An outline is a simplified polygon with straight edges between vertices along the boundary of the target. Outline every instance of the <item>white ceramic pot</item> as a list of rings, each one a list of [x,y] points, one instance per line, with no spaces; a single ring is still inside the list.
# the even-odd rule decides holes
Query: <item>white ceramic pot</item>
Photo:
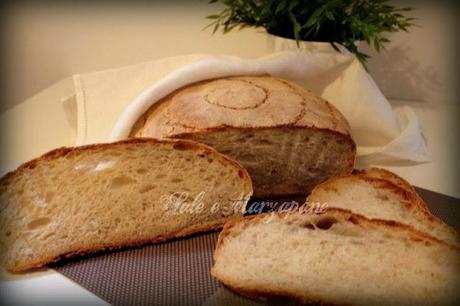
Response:
[[[300,41],[298,46],[294,39],[286,38],[271,34],[266,31],[267,42],[267,46],[272,52],[276,52],[290,50],[297,50],[301,49],[310,52],[331,52],[333,53],[338,52],[328,42],[306,41]],[[338,45],[339,49],[341,53],[349,55],[350,53],[344,46]]]

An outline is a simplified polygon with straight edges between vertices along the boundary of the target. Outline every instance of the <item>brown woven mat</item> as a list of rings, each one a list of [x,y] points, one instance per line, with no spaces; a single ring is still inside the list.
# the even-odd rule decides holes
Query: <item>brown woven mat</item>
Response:
[[[211,276],[209,272],[212,265],[212,257],[218,233],[211,233],[143,247],[72,260],[54,267],[59,272],[66,276],[113,305],[250,305],[256,304],[233,294],[221,286]],[[458,230],[460,229],[460,200],[419,188],[418,192],[426,200],[434,214],[438,216]]]

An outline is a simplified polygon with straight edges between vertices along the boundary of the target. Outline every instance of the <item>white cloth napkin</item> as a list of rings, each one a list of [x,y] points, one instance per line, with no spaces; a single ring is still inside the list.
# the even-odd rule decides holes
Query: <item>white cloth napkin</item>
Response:
[[[303,50],[299,52],[291,51],[277,53],[254,60],[244,59],[232,56],[222,56],[198,54],[173,57],[126,67],[75,76],[77,112],[77,145],[118,140],[126,138],[133,124],[152,104],[173,91],[188,84],[202,80],[219,77],[235,75],[253,75],[266,73],[295,82],[313,91],[335,105],[345,116],[351,125],[352,135],[358,146],[358,156],[385,162],[396,160],[407,160],[419,162],[430,161],[430,156],[419,126],[417,118],[413,111],[407,107],[398,108],[394,110],[356,58],[350,54],[324,50],[320,51]]]

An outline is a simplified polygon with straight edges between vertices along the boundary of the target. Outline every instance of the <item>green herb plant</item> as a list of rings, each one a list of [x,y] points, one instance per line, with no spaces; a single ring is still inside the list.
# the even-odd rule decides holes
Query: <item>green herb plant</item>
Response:
[[[369,56],[359,51],[356,42],[365,41],[379,53],[390,40],[386,37],[387,33],[403,30],[407,32],[408,28],[413,25],[414,18],[402,15],[413,9],[409,7],[399,7],[389,4],[387,0],[211,0],[210,3],[220,2],[225,6],[220,13],[206,17],[213,21],[205,28],[212,27],[214,33],[220,29],[225,33],[237,28],[241,29],[247,27],[263,27],[269,33],[283,37],[295,39],[298,47],[300,41],[314,41],[329,42],[338,51],[338,45],[342,45],[355,55],[365,66]]]

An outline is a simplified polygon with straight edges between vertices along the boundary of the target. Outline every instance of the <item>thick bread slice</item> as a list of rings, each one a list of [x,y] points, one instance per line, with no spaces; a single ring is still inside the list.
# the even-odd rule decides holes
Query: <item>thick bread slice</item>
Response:
[[[373,168],[356,174],[336,177],[330,179],[314,188],[312,192],[307,198],[307,203],[314,203],[316,202],[327,203],[328,207],[333,207],[351,210],[353,213],[363,215],[369,218],[388,220],[392,220],[413,226],[415,228],[454,245],[460,246],[460,237],[457,232],[432,214],[428,209],[426,205],[411,185],[397,175],[386,170]]]
[[[408,226],[389,221],[371,220],[344,210],[330,209],[323,215],[312,215],[295,212],[266,214],[227,223],[219,237],[214,256],[215,262],[211,272],[213,276],[238,293],[251,297],[286,297],[302,304],[313,303],[332,305],[456,305],[459,301],[458,285],[460,280],[460,253],[459,249]]]
[[[248,169],[254,184],[254,195],[258,197],[309,193],[313,187],[331,176],[350,173],[353,168],[356,150],[347,121],[339,111],[328,102],[291,82],[268,76],[240,76],[203,81],[180,89],[153,105],[136,123],[131,132],[131,136],[140,137],[171,138],[192,139],[209,145],[239,162]]]
[[[247,201],[252,193],[251,181],[246,170],[237,163],[207,146],[190,141],[142,139],[133,139],[116,143],[92,145],[82,147],[57,149],[25,164],[2,178],[0,182],[1,228],[0,234],[1,262],[10,271],[17,272],[45,265],[60,258],[98,251],[155,242],[219,228],[228,220],[240,217]]]

